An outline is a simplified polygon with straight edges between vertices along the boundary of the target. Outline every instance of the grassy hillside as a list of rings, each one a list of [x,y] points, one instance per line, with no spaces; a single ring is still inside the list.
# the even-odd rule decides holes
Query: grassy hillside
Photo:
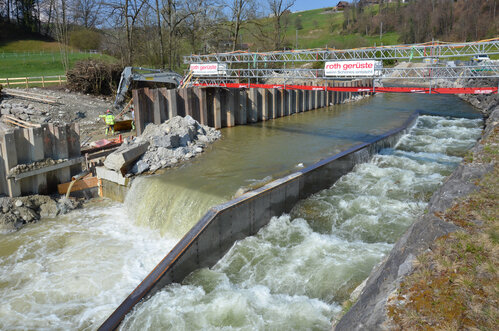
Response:
[[[23,77],[61,75],[65,75],[61,60],[61,56],[59,52],[34,52],[32,51],[24,53],[3,53],[0,47],[0,78]],[[107,55],[93,54],[74,52],[76,53],[69,54],[70,67],[79,60],[91,58],[100,58],[109,61],[115,60]],[[45,47],[46,45],[40,44],[40,46]]]
[[[27,77],[41,76],[64,75],[65,73],[62,65],[59,47],[59,43],[40,36],[16,30],[11,26],[1,26],[0,28],[10,31],[0,39],[0,78]],[[79,60],[91,58],[99,58],[108,61],[117,61],[108,55],[81,53],[78,50],[72,49],[69,55],[70,67]],[[13,40],[15,35],[19,40]]]
[[[344,33],[342,28],[344,20],[343,12],[334,12],[327,8],[318,9],[293,13],[289,14],[287,21],[287,27],[285,33],[285,44],[294,49],[296,45],[296,31],[298,30],[298,49],[321,48],[327,47],[340,49],[362,47],[378,45],[390,45],[399,43],[399,34],[395,32],[384,33],[380,39],[380,35],[372,36],[368,36],[355,33]],[[257,50],[259,43],[257,39],[258,31],[255,27],[248,26],[248,30],[244,34],[243,41],[250,43],[252,49]],[[265,18],[257,21],[258,23],[266,26],[266,32],[270,32],[272,28],[272,18]],[[376,10],[376,6],[373,6],[373,10]],[[297,24],[297,19],[301,23]],[[300,24],[302,29],[298,29]]]

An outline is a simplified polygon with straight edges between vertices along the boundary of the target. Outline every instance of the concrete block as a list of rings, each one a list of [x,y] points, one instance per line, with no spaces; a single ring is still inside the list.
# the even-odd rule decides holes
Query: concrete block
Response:
[[[15,142],[14,133],[3,133],[0,137],[0,142],[5,171],[8,174],[11,168],[15,167],[18,163],[17,156],[17,152],[15,146]],[[7,179],[7,192],[10,197],[16,197],[21,195],[21,190],[20,183],[15,181],[14,179]]]
[[[270,99],[269,93],[267,89],[261,88],[263,89],[259,89],[261,94],[262,103],[261,104],[261,114],[259,114],[259,120],[264,121],[268,120],[269,116],[269,107],[270,103],[269,99]]]
[[[213,124],[215,129],[220,129],[222,126],[222,104],[221,93],[220,88],[215,88],[214,94],[213,105]]]
[[[167,97],[167,115],[168,119],[170,119],[178,115],[177,104],[177,100],[178,96],[177,95],[177,91],[174,89],[170,89],[172,90],[167,90],[166,99]]]
[[[239,104],[237,108],[236,109],[236,125],[245,125],[247,122],[247,91],[248,90],[244,89],[239,91]]]
[[[119,185],[126,186],[127,186],[129,182],[129,178],[126,178],[121,175],[121,173],[111,170],[108,169],[104,167],[96,167],[96,174],[99,179],[102,179]]]
[[[196,91],[199,102],[199,122],[203,125],[208,125],[208,116],[207,95],[207,90],[204,88],[198,88]]]
[[[282,90],[281,91],[280,110],[279,117],[287,116],[289,115],[288,100],[288,91],[284,89]]]
[[[237,89],[228,89],[227,92],[226,96],[227,101],[226,106],[226,125],[227,127],[231,127],[235,126],[235,120],[236,110],[238,109],[239,105],[239,90]]]
[[[269,110],[269,117],[270,119],[274,119],[278,117],[279,99],[279,90],[274,88],[270,90],[271,100],[271,106]]]
[[[104,162],[105,167],[112,170],[119,171],[123,171],[137,159],[146,152],[150,142],[144,142],[131,146],[123,146],[114,152],[107,156]]]
[[[253,88],[249,90],[248,110],[248,114],[247,121],[250,123],[254,123],[258,121],[258,111],[259,107],[258,96],[258,90],[254,88]]]

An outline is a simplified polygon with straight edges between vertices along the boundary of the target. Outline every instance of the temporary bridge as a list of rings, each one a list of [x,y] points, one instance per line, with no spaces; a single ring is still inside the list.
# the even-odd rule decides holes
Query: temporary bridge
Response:
[[[323,49],[293,50],[266,52],[248,52],[238,51],[234,52],[184,56],[184,63],[192,65],[215,64],[220,68],[214,73],[206,74],[190,70],[189,84],[200,86],[249,87],[295,89],[314,89],[353,92],[364,92],[366,87],[331,87],[327,82],[340,79],[371,78],[378,81],[395,80],[413,81],[429,83],[429,87],[413,87],[369,88],[370,91],[383,92],[436,93],[464,93],[483,94],[498,93],[498,86],[492,86],[477,88],[466,87],[458,88],[437,88],[437,79],[448,80],[479,78],[499,78],[499,61],[486,61],[479,63],[468,61],[437,61],[441,59],[452,59],[499,54],[499,37],[475,42],[461,43],[449,43],[437,41],[429,43],[371,47],[341,50],[327,48]],[[331,76],[323,69],[304,68],[305,63],[315,64],[317,68],[317,62],[327,63],[345,61],[360,61],[363,60],[375,61],[375,70],[369,74],[358,74]],[[272,77],[283,80],[308,80],[325,82],[324,86],[317,84],[306,85],[282,84],[257,84]],[[410,65],[406,67],[383,67],[382,60],[402,60],[409,61],[423,59],[428,63]],[[298,69],[295,65],[302,65]]]

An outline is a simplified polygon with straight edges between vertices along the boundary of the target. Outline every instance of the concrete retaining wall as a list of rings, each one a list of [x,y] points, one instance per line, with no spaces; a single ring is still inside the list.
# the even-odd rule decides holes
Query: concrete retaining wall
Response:
[[[236,241],[257,233],[260,228],[268,223],[271,218],[289,212],[297,202],[323,189],[329,188],[342,176],[350,171],[356,164],[368,161],[371,156],[383,148],[393,146],[400,137],[417,119],[416,112],[400,127],[364,143],[355,146],[343,152],[321,161],[298,172],[272,182],[256,190],[249,192],[238,198],[210,209],[204,216],[185,236],[103,324],[99,330],[111,330],[117,327],[125,316],[139,301],[152,295],[165,286],[174,282],[179,283],[189,274],[196,269],[213,266],[228,250]]]
[[[56,126],[52,124],[45,124],[40,127],[34,128],[16,128],[11,131],[0,133],[0,193],[13,197],[31,194],[47,194],[57,192],[57,185],[71,180],[72,176],[81,172],[81,165],[82,159],[80,154],[79,125],[75,124],[62,126]],[[31,165],[21,172],[11,173],[11,169],[19,165],[30,165],[35,162],[46,159],[60,160],[55,164],[46,164],[35,167]]]
[[[311,110],[342,103],[351,98],[358,95],[364,95],[371,92],[362,92],[358,93],[317,90],[292,90],[255,88],[245,89],[238,89],[215,87],[194,87],[175,90],[169,90],[165,88],[153,89],[148,88],[133,90],[133,95],[137,133],[139,136],[143,131],[148,123],[159,124],[177,115],[183,116],[189,115],[201,123],[215,128],[230,127],[237,125],[243,125],[290,115],[299,112]],[[372,80],[364,79],[352,81],[337,81],[326,84],[326,86],[372,86]]]

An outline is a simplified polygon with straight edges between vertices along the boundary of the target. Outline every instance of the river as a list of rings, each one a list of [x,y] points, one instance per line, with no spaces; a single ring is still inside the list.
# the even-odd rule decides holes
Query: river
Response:
[[[96,329],[210,206],[226,201],[243,191],[298,169],[400,125],[416,108],[439,116],[422,116],[412,131],[401,139],[396,148],[384,150],[369,163],[359,165],[330,189],[321,192],[298,204],[290,214],[275,218],[255,236],[239,241],[214,268],[196,271],[183,284],[169,286],[139,307],[123,324],[125,329],[276,329],[328,329],[332,318],[340,311],[340,304],[392,247],[393,243],[423,210],[430,195],[459,162],[465,151],[471,147],[479,136],[482,122],[476,119],[449,119],[441,116],[477,116],[472,107],[455,97],[400,94],[380,95],[354,103],[302,113],[272,121],[222,130],[223,138],[192,162],[160,175],[136,179],[123,205],[100,199],[88,203],[85,208],[54,219],[45,219],[15,232],[0,233],[0,329]]]

